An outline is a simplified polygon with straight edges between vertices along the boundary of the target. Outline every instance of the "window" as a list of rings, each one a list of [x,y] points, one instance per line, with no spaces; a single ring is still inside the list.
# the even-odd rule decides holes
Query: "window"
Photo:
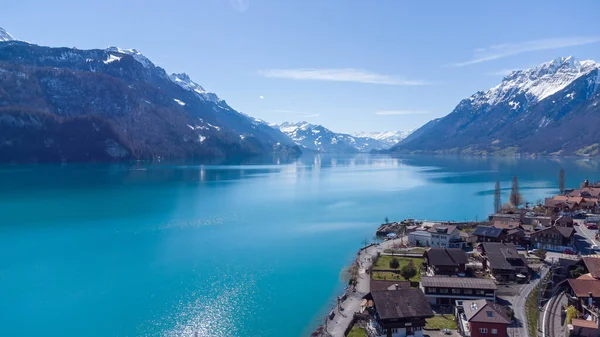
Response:
[[[469,295],[473,293],[473,290],[471,289],[464,289],[463,292],[463,294],[467,295],[468,293]]]
[[[485,294],[484,290],[476,290],[476,294],[479,295],[484,295]]]
[[[452,290],[453,295],[454,294],[460,294],[460,289],[454,288]]]
[[[486,328],[480,328],[479,331],[481,334],[486,334],[488,333],[488,329]]]
[[[498,330],[496,329],[491,329],[491,334],[498,334]]]
[[[437,292],[437,288],[427,288],[427,291],[431,293],[435,293]]]
[[[440,289],[440,293],[448,293],[448,289],[446,288],[440,288],[439,291]]]

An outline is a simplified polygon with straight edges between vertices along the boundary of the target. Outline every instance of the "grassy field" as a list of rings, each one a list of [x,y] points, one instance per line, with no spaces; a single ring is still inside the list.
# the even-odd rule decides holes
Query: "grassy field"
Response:
[[[454,315],[437,315],[433,317],[426,320],[426,324],[425,329],[449,329],[453,330],[457,329],[457,326]]]
[[[367,337],[367,335],[366,331],[362,328],[357,326],[353,326],[349,333],[348,333],[347,337]]]
[[[380,256],[373,268],[372,278],[378,280],[405,280],[400,275],[399,271],[400,271],[402,267],[406,265],[412,260],[417,270],[417,275],[409,280],[415,282],[420,282],[420,269],[423,262],[423,258],[412,258],[400,257],[384,256]],[[375,271],[378,269],[390,270],[390,261],[395,257],[399,262],[400,266],[398,269],[398,273],[390,272],[379,272]]]
[[[538,298],[539,286],[533,290],[527,298],[525,304],[527,324],[529,336],[535,336],[538,328],[539,315],[538,304]]]

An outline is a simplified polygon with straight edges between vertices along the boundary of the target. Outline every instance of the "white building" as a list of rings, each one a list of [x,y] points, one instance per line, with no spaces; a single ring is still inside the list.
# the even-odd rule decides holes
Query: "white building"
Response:
[[[427,231],[423,230],[416,230],[418,231],[410,232],[408,235],[408,242],[413,246],[420,246],[422,247],[431,246],[431,235],[432,234]]]
[[[427,231],[431,234],[430,246],[435,247],[460,248],[463,246],[463,242],[460,236],[460,232],[456,225],[437,224],[433,226]]]

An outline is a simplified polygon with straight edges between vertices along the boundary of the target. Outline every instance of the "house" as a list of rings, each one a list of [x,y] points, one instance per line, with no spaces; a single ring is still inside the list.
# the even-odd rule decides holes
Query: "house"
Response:
[[[527,247],[530,243],[530,238],[522,228],[517,228],[515,229],[511,229],[506,232],[505,239],[504,241],[507,242],[512,243],[518,246],[525,247]]]
[[[483,264],[484,268],[488,270],[499,282],[507,282],[514,281],[518,278],[525,278],[528,273],[528,267],[525,257],[517,252],[516,247],[513,243],[484,242],[480,245],[482,254],[484,259]]]
[[[510,319],[504,306],[490,301],[481,299],[483,300],[467,300],[457,301],[455,308],[455,313],[458,324],[458,331],[465,337],[485,337],[489,336],[508,337],[507,328],[510,323]]]
[[[563,216],[558,217],[554,224],[556,225],[554,226],[566,227],[570,227],[572,228],[574,224],[574,221],[572,217],[566,216],[563,215]]]
[[[575,239],[574,237],[575,231],[573,227],[552,226],[542,230],[531,233],[530,238],[532,246],[539,249],[544,249],[548,251],[562,252],[566,249],[575,251]]]
[[[466,245],[471,246],[476,243],[477,243],[477,236],[476,236],[472,234],[474,233],[470,232],[461,231],[460,234],[459,233],[461,239]]]
[[[456,248],[432,248],[424,253],[424,261],[427,267],[427,275],[451,275],[464,274],[466,270],[465,266],[468,261],[466,253],[462,249]]]
[[[600,306],[600,257],[596,256],[587,256],[582,258],[578,264],[583,266],[587,273],[575,279],[567,279],[568,291],[567,293],[576,304],[576,308],[580,311],[585,312],[589,312],[594,307]]]
[[[415,246],[426,247],[431,246],[431,233],[425,230],[417,230],[408,234],[408,241],[410,245]]]
[[[456,225],[442,224],[436,224],[427,230],[431,235],[431,246],[434,247],[449,247],[447,248],[461,247],[463,246],[463,242],[460,237],[460,232]]]
[[[407,289],[411,288],[411,284],[410,281],[388,280],[380,280],[372,279],[370,282],[370,291],[392,290]]]
[[[496,298],[496,294],[497,286],[493,279],[462,277],[436,276],[422,276],[420,282],[420,287],[429,303],[437,305],[453,305],[456,300],[479,299],[487,299],[495,302]]]
[[[434,316],[433,312],[422,291],[416,287],[409,289],[404,289],[388,291],[373,291],[366,297],[371,297],[374,305],[370,310],[371,318],[371,325],[379,334],[389,337],[404,337],[408,336],[423,337],[423,329],[426,324],[426,319]]]
[[[599,328],[598,327],[598,323],[590,320],[580,319],[574,318],[569,326],[569,337],[597,337]]]
[[[513,220],[504,219],[500,220],[494,220],[492,223],[492,227],[497,228],[499,228],[505,230],[520,228],[521,224],[522,223],[518,220]]]
[[[477,238],[477,242],[500,242],[504,240],[505,236],[503,229],[490,226],[485,226],[479,225],[473,233]]]

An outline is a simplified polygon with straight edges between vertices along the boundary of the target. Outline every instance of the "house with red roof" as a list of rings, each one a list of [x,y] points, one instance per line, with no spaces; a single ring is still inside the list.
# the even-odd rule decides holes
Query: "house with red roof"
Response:
[[[458,324],[458,330],[464,337],[508,337],[507,328],[510,322],[506,307],[488,300],[480,299],[482,300],[471,300],[457,301],[455,308],[455,313]]]

